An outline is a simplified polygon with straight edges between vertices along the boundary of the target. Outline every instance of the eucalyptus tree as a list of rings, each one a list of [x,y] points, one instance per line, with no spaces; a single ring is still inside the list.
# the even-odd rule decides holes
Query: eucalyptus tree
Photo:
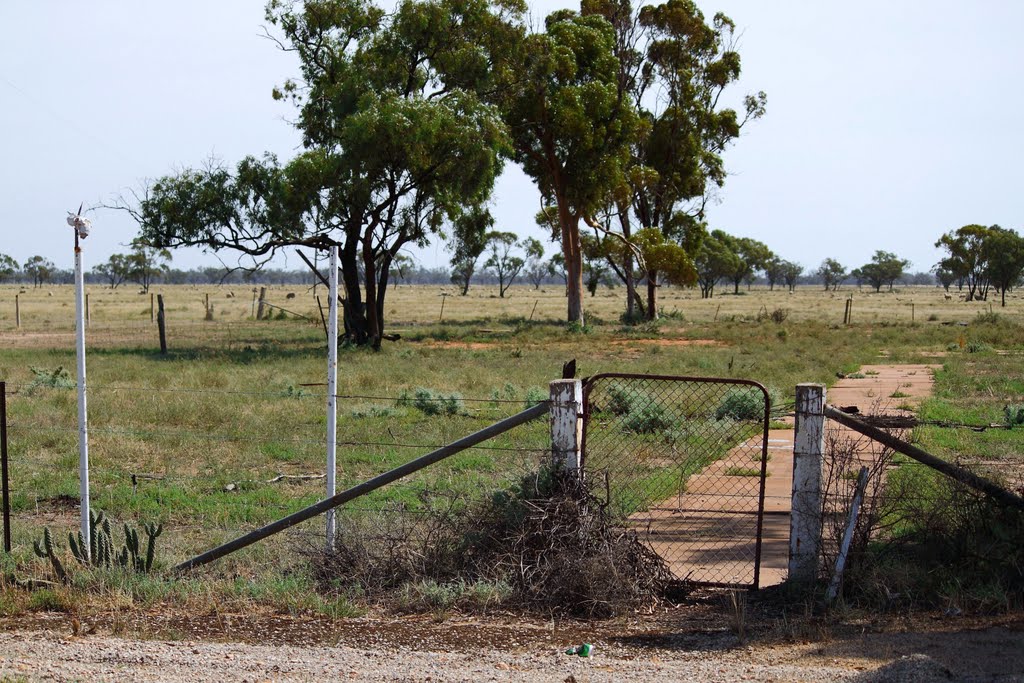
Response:
[[[815,272],[816,275],[821,278],[825,291],[836,291],[841,283],[847,276],[846,268],[842,264],[836,260],[831,258],[826,258]]]
[[[723,243],[736,257],[733,270],[727,275],[727,279],[733,283],[735,295],[739,293],[739,287],[742,282],[752,279],[756,272],[764,269],[774,255],[765,244],[752,238],[736,237],[719,230],[712,232],[714,237]]]
[[[991,284],[1000,292],[1001,306],[1006,307],[1006,292],[1019,284],[1024,274],[1024,239],[1015,231],[1011,229],[1004,229],[998,226],[992,226],[987,242],[988,262],[988,274]]]
[[[702,298],[712,298],[714,289],[719,281],[729,278],[739,265],[739,256],[730,249],[729,245],[716,235],[721,231],[715,231],[710,235],[706,236],[702,241],[694,256],[694,260],[698,283],[701,291]]]
[[[304,151],[283,165],[272,155],[245,158],[233,172],[219,165],[158,179],[132,208],[147,242],[157,248],[198,245],[214,251],[233,250],[254,267],[265,263],[278,251],[288,247],[340,248],[345,334],[350,341],[378,348],[385,335],[384,304],[393,260],[409,244],[425,245],[448,225],[458,228],[462,214],[485,203],[511,147],[498,108],[486,100],[492,96],[510,46],[520,41],[523,6],[518,0],[401,0],[391,12],[362,0],[309,0],[301,4],[272,0],[267,8],[267,19],[278,33],[279,46],[299,57],[300,76],[275,89],[274,96],[296,104]]]
[[[487,247],[487,235],[494,221],[489,211],[481,207],[476,207],[472,210],[464,213],[457,219],[458,223],[451,245],[452,252],[451,267],[451,281],[460,286],[462,296],[467,295],[471,280],[477,269],[478,260]]]
[[[107,281],[112,290],[115,289],[130,278],[133,271],[133,267],[130,256],[125,254],[112,254],[106,262],[98,264],[92,268],[93,273]]]
[[[526,263],[524,271],[526,278],[534,287],[534,289],[539,289],[545,278],[549,277],[552,273],[550,263],[544,259],[545,254],[543,244],[538,240],[532,237],[528,237],[523,240],[523,244],[526,255]]]
[[[639,133],[640,121],[626,93],[618,85],[619,64],[614,52],[615,30],[603,16],[559,10],[546,17],[544,31],[530,34],[509,49],[516,53],[516,68],[506,73],[506,81],[498,94],[515,149],[515,159],[538,186],[545,206],[552,207],[554,231],[561,244],[567,280],[567,315],[569,322],[584,323],[583,262],[580,221],[593,225],[610,192],[625,186],[631,146]]]
[[[988,227],[976,224],[971,224],[943,234],[934,246],[946,251],[947,256],[939,262],[938,267],[952,274],[957,280],[965,282],[968,288],[967,301],[986,299],[990,283],[988,269],[990,253],[987,248],[987,243],[992,234],[992,230],[999,226]]]
[[[0,253],[0,282],[3,282],[13,277],[20,269],[17,261],[8,255]]]
[[[883,285],[887,285],[891,291],[896,281],[903,277],[905,270],[910,264],[909,260],[901,259],[893,253],[882,250],[877,250],[872,258],[871,262],[862,266],[850,274],[860,282],[868,282],[878,293]]]
[[[39,255],[36,255],[29,258],[23,265],[23,273],[32,280],[33,287],[37,288],[50,281],[53,277],[56,271],[55,265],[48,259]]]
[[[799,279],[803,272],[803,267],[797,263],[789,261],[782,261],[782,278],[790,292],[794,291]]]
[[[503,299],[508,289],[514,282],[526,264],[526,259],[513,252],[519,245],[518,237],[514,232],[498,231],[487,234],[487,242],[490,252],[489,256],[484,265],[499,281],[499,297]]]
[[[132,252],[126,257],[127,263],[127,278],[138,283],[146,293],[156,278],[166,273],[169,269],[169,264],[172,259],[170,251],[166,248],[155,247],[139,238],[131,241]]]
[[[677,244],[683,248],[672,254],[674,272],[695,271],[692,258],[701,242],[705,204],[713,193],[724,184],[726,174],[722,153],[739,135],[745,124],[764,115],[767,97],[761,92],[743,97],[741,112],[723,104],[722,93],[741,76],[741,60],[736,48],[735,23],[723,13],[715,14],[710,23],[692,0],[674,0],[635,8],[630,0],[583,0],[583,15],[596,14],[608,20],[615,29],[615,52],[619,63],[618,83],[621,101],[632,104],[642,127],[631,145],[625,185],[614,187],[607,199],[608,212],[615,217],[622,237],[630,243],[637,230],[656,229],[664,233],[664,242]],[[633,250],[620,250],[621,258],[615,270],[627,285],[627,316],[637,303],[649,319],[656,318],[657,270],[644,266],[643,255]],[[633,296],[634,280],[647,277],[647,307]],[[634,264],[640,264],[640,273],[634,273]]]

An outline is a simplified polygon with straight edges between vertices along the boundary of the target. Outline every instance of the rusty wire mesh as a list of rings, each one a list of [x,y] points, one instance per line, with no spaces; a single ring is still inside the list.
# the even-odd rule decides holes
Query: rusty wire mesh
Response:
[[[646,540],[667,562],[676,579],[701,585],[757,586],[767,449],[766,431],[770,406],[767,391],[757,383],[739,380],[680,378],[616,374],[593,377],[585,389],[585,416],[584,465],[587,476],[604,492],[608,507]]]

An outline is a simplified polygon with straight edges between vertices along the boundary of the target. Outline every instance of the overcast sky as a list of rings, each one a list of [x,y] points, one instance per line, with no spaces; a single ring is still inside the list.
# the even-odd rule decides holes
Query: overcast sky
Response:
[[[940,256],[932,245],[941,233],[972,222],[1024,228],[1024,194],[1020,188],[1024,135],[1018,120],[1024,108],[1022,81],[1024,2],[869,1],[857,3],[744,0],[697,1],[709,18],[720,9],[734,18],[742,34],[743,77],[732,97],[763,89],[768,93],[768,115],[750,126],[725,156],[730,176],[709,216],[710,227],[764,241],[779,255],[812,268],[829,256],[852,268],[866,263],[877,248],[911,259],[913,270],[929,270]],[[270,98],[271,87],[298,73],[294,60],[262,36],[263,2],[239,0],[152,2],[38,0],[5,3],[0,16],[0,251],[20,261],[40,253],[64,268],[72,265],[71,232],[64,220],[67,210],[107,202],[150,179],[217,157],[232,165],[247,154],[271,151],[286,159],[296,151],[300,136],[287,122],[295,110]],[[498,228],[546,238],[532,223],[540,201],[532,183],[509,164],[493,199]],[[136,233],[136,225],[123,213],[97,208],[86,257],[87,268],[122,250]],[[174,254],[177,267],[217,264],[215,258],[193,251]],[[423,265],[445,265],[449,257],[441,244],[414,254]],[[548,0],[530,5],[538,16],[570,3]]]

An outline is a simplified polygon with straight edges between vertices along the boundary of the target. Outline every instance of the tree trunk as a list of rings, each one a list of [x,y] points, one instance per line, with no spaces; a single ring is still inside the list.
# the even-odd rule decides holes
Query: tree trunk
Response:
[[[369,338],[369,330],[362,298],[361,284],[359,279],[358,258],[358,240],[349,236],[346,241],[340,255],[341,274],[345,289],[344,310],[345,337],[352,343],[359,345],[365,345]]]
[[[636,320],[636,306],[635,302],[636,290],[634,271],[634,258],[632,250],[627,247],[625,251],[625,257],[623,267],[623,278],[627,293],[626,312],[627,325]],[[628,243],[631,238],[631,228],[629,216],[630,205],[621,203],[617,205],[622,233]]]
[[[649,270],[647,280],[647,298],[646,319],[649,321],[657,320],[658,316],[657,307],[657,270]]]
[[[563,201],[558,202],[559,218],[561,225],[563,253],[565,260],[567,279],[567,294],[568,322],[584,325],[583,287],[583,276],[581,244],[579,229],[580,218],[570,214]]]

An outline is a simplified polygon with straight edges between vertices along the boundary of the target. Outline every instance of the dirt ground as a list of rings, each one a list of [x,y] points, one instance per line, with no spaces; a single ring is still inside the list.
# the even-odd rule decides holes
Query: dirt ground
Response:
[[[985,619],[941,614],[808,617],[770,591],[752,595],[745,613],[743,642],[738,636],[734,614],[724,593],[709,592],[651,614],[597,623],[526,619],[514,615],[468,616],[414,615],[400,618],[375,616],[342,620],[247,614],[176,615],[172,609],[152,614],[112,614],[83,619],[77,636],[68,615],[41,615],[28,620],[0,621],[0,680],[108,680],[231,681],[386,680],[425,681],[472,680],[519,681],[835,681],[1024,681],[1024,614]],[[564,654],[564,649],[582,642],[594,644],[589,659]]]

